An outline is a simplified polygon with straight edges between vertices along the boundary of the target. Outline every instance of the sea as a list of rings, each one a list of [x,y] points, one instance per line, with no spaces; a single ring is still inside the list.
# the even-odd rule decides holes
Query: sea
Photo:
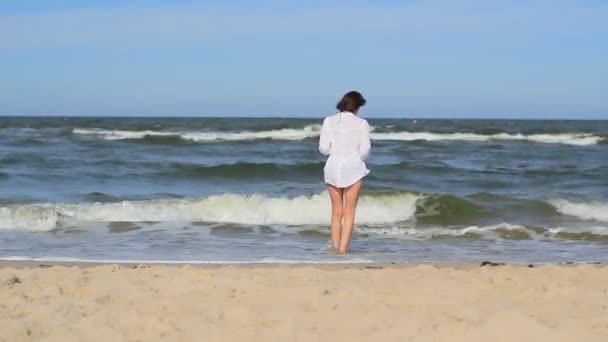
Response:
[[[325,159],[317,150],[321,118],[0,117],[0,260],[136,262],[141,263],[368,263],[470,262],[549,263],[604,263],[608,261],[608,121],[492,120],[403,118],[385,119],[368,118],[371,127],[372,149],[367,165],[371,172],[364,180],[350,252],[341,256],[329,249],[330,200],[321,174]]]

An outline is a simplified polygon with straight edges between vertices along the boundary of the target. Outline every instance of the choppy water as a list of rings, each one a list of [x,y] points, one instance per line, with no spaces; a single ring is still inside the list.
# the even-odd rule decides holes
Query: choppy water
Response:
[[[100,260],[148,260],[214,262],[271,262],[456,261],[494,260],[520,262],[608,261],[608,121],[417,120],[407,119],[368,119],[372,127],[372,153],[368,165],[372,172],[366,180],[357,215],[357,224],[350,256],[336,256],[327,249],[330,202],[322,182],[323,157],[316,151],[321,119],[230,118],[0,118],[0,258],[66,258]]]

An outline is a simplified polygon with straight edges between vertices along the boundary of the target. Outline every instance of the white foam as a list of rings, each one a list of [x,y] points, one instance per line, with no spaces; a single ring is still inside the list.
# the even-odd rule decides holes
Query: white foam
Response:
[[[110,140],[142,139],[148,136],[171,137],[179,137],[182,139],[194,141],[234,141],[263,139],[286,140],[301,140],[309,138],[318,137],[320,133],[320,125],[310,125],[300,129],[284,129],[263,131],[251,132],[253,131],[231,132],[178,132],[155,131],[149,130],[140,131],[120,130],[86,129],[76,127],[73,131],[74,134],[99,136],[104,139]]]
[[[555,207],[557,211],[563,214],[572,216],[587,220],[594,220],[604,222],[608,222],[608,203],[603,203],[598,201],[590,202],[573,202],[563,199],[554,199],[549,201],[550,204]]]
[[[548,228],[548,232],[553,235],[563,232],[566,233],[590,233],[596,235],[608,235],[608,227],[602,226],[593,226],[589,227],[582,228],[564,227],[560,227]]]
[[[16,206],[0,207],[0,229],[19,229],[33,231],[48,231],[55,228],[58,220],[58,213],[56,209],[45,205],[24,205],[20,206]]]
[[[150,221],[173,222],[219,222],[245,224],[285,224],[292,225],[315,224],[327,224],[330,214],[330,203],[328,194],[325,192],[320,194],[290,198],[255,195],[226,194],[196,199],[166,199],[109,203],[56,204],[51,203],[9,206],[0,208],[0,228],[36,231],[46,231],[54,229],[64,216],[80,221],[109,222],[124,221],[135,222]],[[357,210],[357,222],[363,224],[379,224],[403,221],[412,217],[415,213],[418,196],[413,194],[378,196],[361,196]]]
[[[73,134],[97,136],[109,140],[142,139],[147,136],[174,137],[179,137],[186,140],[199,141],[234,141],[263,139],[286,140],[300,140],[318,137],[320,133],[320,125],[309,125],[299,129],[285,129],[261,131],[223,132],[216,131],[204,132],[183,132],[177,131],[173,132],[145,130],[141,131],[121,130],[113,130],[77,128],[73,130]],[[605,138],[588,133],[535,134],[530,135],[501,133],[489,135],[470,133],[442,133],[401,131],[399,132],[371,133],[371,139],[378,140],[414,141],[420,140],[425,141],[470,141],[474,142],[489,141],[527,141],[541,143],[562,144],[583,146],[597,144]],[[375,131],[376,127],[371,127],[371,132]]]
[[[532,135],[499,133],[498,134],[486,135],[471,133],[442,133],[420,132],[407,132],[384,133],[374,133],[371,135],[372,139],[383,140],[416,141],[416,140],[431,141],[474,141],[472,142],[499,140],[505,141],[509,140],[516,141],[527,141],[539,143],[564,144],[581,146],[598,144],[604,138],[591,134],[581,133],[545,134],[530,134]]]
[[[493,235],[498,230],[519,230],[532,234],[534,233],[523,226],[504,223],[499,224],[479,227],[477,226],[472,226],[461,228],[431,227],[422,228],[410,227],[371,228],[367,227],[363,227],[357,228],[359,232],[375,235],[390,236],[390,237],[403,238],[409,240],[427,240],[437,236],[462,236],[468,233],[475,233],[488,236]]]

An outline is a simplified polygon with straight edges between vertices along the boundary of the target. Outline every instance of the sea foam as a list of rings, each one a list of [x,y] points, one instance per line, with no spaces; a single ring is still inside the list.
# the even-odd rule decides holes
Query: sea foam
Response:
[[[157,221],[164,222],[219,222],[243,224],[284,224],[288,225],[327,224],[330,216],[330,204],[328,194],[324,193],[290,198],[259,195],[226,194],[194,199],[166,199],[101,203],[60,204],[50,203],[5,206],[0,209],[0,228],[36,231],[47,231],[55,229],[64,217],[79,221],[110,222],[126,221],[131,222]],[[412,218],[415,214],[418,195],[406,193],[394,195],[370,196],[362,195],[357,210],[357,222],[363,224],[382,224],[402,221]]]
[[[582,133],[543,134],[529,134],[531,135],[502,133],[487,135],[472,133],[443,133],[421,132],[410,132],[405,131],[401,132],[376,133],[372,134],[372,139],[383,140],[414,141],[420,140],[423,141],[467,141],[472,142],[495,141],[525,141],[537,143],[548,143],[557,144],[576,145],[581,146],[598,144],[603,138],[592,134]]]
[[[608,203],[603,203],[598,201],[590,202],[574,202],[563,199],[553,199],[548,202],[555,207],[557,211],[563,214],[572,216],[586,220],[594,220],[604,222],[608,222]]]
[[[97,136],[107,140],[115,140],[142,139],[149,136],[156,137],[178,137],[185,140],[206,142],[204,141],[241,141],[263,139],[286,140],[302,140],[319,136],[320,129],[320,125],[310,125],[300,129],[290,129],[288,128],[275,130],[257,131],[227,132],[216,131],[202,132],[174,132],[146,130],[139,131],[125,130],[114,130],[75,128],[72,133],[80,135],[88,135]]]
[[[436,237],[456,237],[463,236],[470,233],[482,235],[489,237],[496,235],[506,231],[519,231],[528,234],[533,234],[535,233],[524,226],[505,223],[485,226],[471,226],[460,228],[438,227],[426,227],[422,228],[416,227],[402,227],[398,226],[386,228],[368,227],[358,227],[358,231],[368,234],[387,236],[409,240],[427,240]]]
[[[95,128],[74,128],[73,133],[77,135],[83,135],[94,136],[109,140],[143,139],[147,137],[177,137],[185,140],[202,142],[223,141],[240,141],[264,139],[283,140],[301,140],[318,137],[320,133],[320,125],[309,125],[302,128],[288,128],[275,130],[255,131],[229,132],[214,131],[204,132],[157,131],[149,130],[134,131],[130,130],[107,130]],[[482,134],[457,132],[453,133],[414,132],[405,131],[374,133],[374,127],[372,127],[371,139],[376,140],[413,141],[458,141],[473,142],[496,141],[522,141],[538,143],[574,145],[579,146],[594,145],[602,142],[606,138],[588,133],[528,134],[517,134],[501,133],[486,135]]]

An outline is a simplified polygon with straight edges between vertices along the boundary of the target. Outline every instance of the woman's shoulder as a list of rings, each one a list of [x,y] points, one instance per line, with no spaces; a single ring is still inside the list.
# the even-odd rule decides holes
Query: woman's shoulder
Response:
[[[330,124],[336,122],[338,118],[339,113],[335,113],[337,114],[332,114],[325,117],[323,121],[324,124]]]
[[[360,125],[362,128],[369,127],[369,124],[367,120],[358,116],[357,115],[357,120],[360,124]]]
[[[333,113],[335,114],[330,114],[326,116],[324,120],[330,120],[334,119],[333,120],[337,119],[340,113]]]
[[[344,117],[341,113],[335,113],[324,118],[323,123],[325,125],[333,126],[337,125],[340,121],[345,123],[344,128],[347,129],[353,129],[364,128],[369,127],[367,120],[356,115],[349,115],[348,117]]]

